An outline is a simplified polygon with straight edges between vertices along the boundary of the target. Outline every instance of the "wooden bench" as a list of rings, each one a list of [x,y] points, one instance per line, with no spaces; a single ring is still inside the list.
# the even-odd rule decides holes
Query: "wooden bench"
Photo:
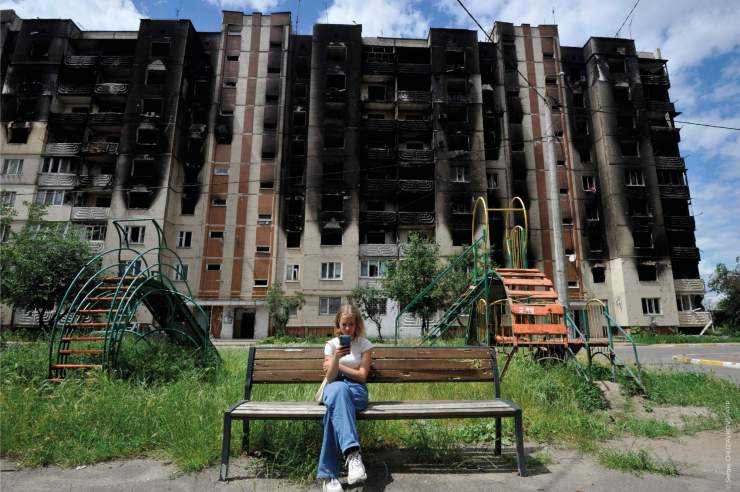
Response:
[[[491,382],[492,400],[404,401],[373,401],[371,391],[369,407],[356,415],[360,420],[416,419],[445,418],[495,418],[494,454],[501,455],[501,417],[514,417],[518,469],[520,476],[526,476],[521,408],[512,402],[500,399],[500,386],[495,350],[489,347],[433,348],[384,347],[373,349],[373,362],[367,383],[474,382]],[[313,383],[317,390],[322,379],[323,347],[286,347],[280,348],[250,347],[248,359],[244,399],[235,404],[224,413],[224,427],[220,473],[219,480],[226,480],[228,473],[232,420],[243,420],[242,449],[248,452],[249,424],[250,420],[323,420],[326,407],[315,402],[250,401],[253,384],[282,384]]]

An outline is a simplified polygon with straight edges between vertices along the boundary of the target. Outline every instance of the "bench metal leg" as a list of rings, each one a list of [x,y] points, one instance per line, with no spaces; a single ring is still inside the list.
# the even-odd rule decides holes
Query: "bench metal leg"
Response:
[[[243,419],[243,423],[242,444],[242,449],[244,453],[249,453],[249,430],[250,432],[249,423],[249,419]]]
[[[514,416],[517,457],[517,463],[520,477],[526,476],[526,470],[525,465],[526,459],[524,451],[524,447],[522,413],[520,409]]]
[[[501,455],[502,449],[502,417],[495,417],[495,436],[494,455]]]
[[[230,450],[231,432],[231,426],[232,420],[230,411],[224,412],[224,423],[222,447],[221,462],[220,468],[219,481],[225,481],[228,474],[228,470]]]

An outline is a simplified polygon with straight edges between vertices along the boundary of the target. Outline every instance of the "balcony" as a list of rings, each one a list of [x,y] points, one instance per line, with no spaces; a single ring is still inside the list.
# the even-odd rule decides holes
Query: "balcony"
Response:
[[[661,167],[668,167],[684,169],[685,165],[684,159],[682,157],[674,156],[661,156],[655,155],[654,158],[656,166]]]
[[[75,187],[77,183],[77,175],[74,173],[40,173],[38,177],[38,186],[43,187],[63,188],[70,189]]]
[[[371,132],[387,133],[391,133],[395,131],[396,124],[397,123],[393,120],[368,119],[364,121],[364,127],[366,131]]]
[[[90,142],[85,146],[84,150],[87,154],[91,155],[95,155],[106,154],[114,155],[118,153],[119,143],[113,142]]]
[[[82,143],[72,143],[64,142],[62,143],[47,143],[45,147],[45,155],[52,156],[74,156],[78,155],[81,151],[82,147]]]
[[[57,88],[57,94],[61,96],[82,96],[91,94],[93,91],[93,84],[66,83],[60,83]]]
[[[97,254],[103,251],[105,243],[101,240],[89,240],[88,243],[90,250],[91,254]]]
[[[71,220],[76,221],[103,221],[108,219],[109,211],[109,207],[72,207]]]
[[[395,159],[396,155],[395,151],[390,149],[385,149],[371,148],[367,150],[367,159],[370,160],[382,161]]]
[[[65,65],[73,67],[91,67],[96,65],[98,61],[98,56],[76,55],[69,56],[65,56],[64,63]]]
[[[128,84],[122,83],[101,83],[95,85],[94,91],[96,95],[126,95],[128,92]]]
[[[401,192],[416,193],[430,192],[434,190],[434,180],[399,180],[399,189]]]
[[[700,258],[700,253],[698,248],[694,247],[676,246],[670,247],[670,254],[671,258],[679,259],[696,260],[698,261]]]
[[[434,212],[399,212],[399,220],[400,224],[407,225],[418,225],[420,224],[425,225],[430,224],[434,224],[435,220]]]
[[[428,120],[402,120],[398,122],[398,127],[399,131],[404,132],[430,132],[432,129],[432,122]]]
[[[416,162],[433,162],[434,158],[434,150],[408,149],[405,150],[399,150],[398,155],[399,159],[403,161]]]
[[[369,223],[377,225],[381,225],[386,226],[395,225],[397,218],[397,213],[394,211],[370,211],[366,212],[362,212],[360,215],[360,222]]]
[[[695,220],[693,216],[665,216],[664,218],[665,224],[666,229],[684,230],[695,230]]]
[[[389,61],[390,62],[363,62],[363,74],[392,74],[395,69],[394,63]]]
[[[304,218],[303,214],[288,214],[287,219],[286,230],[290,232],[298,232],[303,231],[304,227]]]
[[[64,125],[84,125],[88,118],[88,113],[51,113],[49,117],[49,122],[53,124]]]
[[[431,69],[430,64],[426,63],[422,64],[418,63],[397,63],[397,69],[398,73],[405,74],[421,74],[430,73]]]
[[[368,180],[363,180],[364,188],[367,192],[378,193],[394,193],[397,187],[397,183],[395,180],[379,179],[366,179]]]
[[[703,327],[707,325],[711,319],[711,313],[703,311],[690,312],[684,311],[680,311],[678,314],[679,326],[694,327]]]
[[[359,244],[359,255],[362,257],[396,257],[398,254],[398,248],[396,244]]]
[[[105,189],[111,187],[113,182],[113,175],[105,174],[100,175],[83,175],[79,176],[78,183],[80,188],[99,189]]]
[[[667,74],[641,74],[641,80],[643,84],[648,85],[670,85],[669,78]]]
[[[689,199],[690,197],[688,186],[682,185],[659,185],[660,196],[664,198]]]
[[[102,56],[100,59],[100,65],[107,67],[129,67],[133,65],[133,56]]]
[[[431,103],[431,93],[428,91],[403,91],[399,90],[397,94],[397,101],[401,103],[406,103],[427,104]]]
[[[666,101],[647,101],[647,109],[653,112],[666,113],[677,114],[675,110],[675,106],[672,102]]]
[[[96,113],[90,114],[89,121],[89,126],[120,126],[123,124],[123,120],[124,114],[119,112],[100,112]]]
[[[703,279],[698,278],[696,279],[674,279],[674,287],[676,292],[683,293],[691,293],[704,294],[706,290],[705,283]]]

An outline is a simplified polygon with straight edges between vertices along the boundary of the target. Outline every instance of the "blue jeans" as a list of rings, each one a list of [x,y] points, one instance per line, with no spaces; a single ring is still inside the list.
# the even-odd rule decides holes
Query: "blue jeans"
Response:
[[[367,408],[368,402],[368,391],[366,385],[351,380],[340,375],[337,380],[324,386],[323,401],[326,407],[326,413],[324,417],[324,430],[322,446],[319,461],[317,478],[322,479],[339,478],[343,462],[343,453],[350,448],[359,447],[359,439],[356,422],[356,412]]]

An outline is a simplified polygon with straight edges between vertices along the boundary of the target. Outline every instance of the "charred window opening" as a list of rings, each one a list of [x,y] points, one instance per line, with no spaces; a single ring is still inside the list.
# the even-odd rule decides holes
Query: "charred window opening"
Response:
[[[605,283],[605,268],[602,266],[595,266],[591,268],[592,278],[594,283]]]
[[[653,263],[640,263],[636,266],[639,281],[643,282],[652,281],[657,281],[657,265]]]
[[[346,88],[346,76],[343,74],[328,74],[326,77],[326,87],[328,92],[335,92],[344,91]]]
[[[341,44],[330,44],[327,48],[327,60],[334,62],[342,62],[346,60],[347,49],[345,45]]]
[[[292,122],[294,127],[305,127],[307,123],[307,112],[302,110],[293,112]]]
[[[652,216],[652,212],[647,200],[645,198],[635,197],[631,197],[628,201],[629,214],[634,217],[648,217]]]
[[[658,170],[657,176],[659,185],[665,185],[682,186],[686,185],[686,179],[684,171],[680,170]]]
[[[467,83],[466,79],[462,78],[457,78],[453,79],[447,79],[447,92],[450,94],[466,94],[468,90]]]
[[[385,211],[386,207],[385,202],[383,201],[375,200],[371,200],[367,202],[367,211]]]
[[[141,114],[145,115],[158,116],[162,115],[163,101],[161,98],[144,98],[142,101]]]
[[[446,108],[446,117],[449,122],[458,123],[463,123],[468,122],[468,109],[467,105],[451,105]]]
[[[695,247],[696,242],[693,232],[687,231],[670,231],[669,234],[670,242],[672,246],[685,247]]]
[[[603,251],[603,239],[600,231],[595,230],[593,231],[589,231],[587,234],[589,249],[592,252],[599,252]]]
[[[275,102],[279,100],[280,92],[280,79],[272,78],[268,78],[266,83],[265,96],[267,102]]]
[[[609,72],[614,74],[619,73],[626,73],[626,60],[621,58],[609,58],[608,61]]]
[[[639,149],[637,141],[633,140],[624,140],[620,142],[620,147],[622,155],[628,157],[639,157]]]
[[[18,103],[17,116],[19,120],[23,120],[30,121],[36,119],[36,111],[38,100],[34,98],[21,98]]]
[[[398,63],[407,64],[430,64],[429,48],[398,47],[397,50],[397,59]]]
[[[152,194],[147,192],[128,191],[128,209],[148,209],[150,205],[151,201]]]
[[[457,197],[452,199],[451,209],[453,214],[467,214],[471,213],[471,203],[470,199]]]
[[[371,46],[363,46],[363,61],[367,63],[393,63],[393,47]]]
[[[49,51],[51,43],[51,39],[34,39],[30,44],[29,57],[34,58],[47,58],[49,55]]]
[[[700,278],[698,264],[696,261],[690,261],[672,260],[672,267],[673,277],[677,279],[691,279]]]
[[[342,245],[342,229],[323,229],[321,232],[321,245]]]
[[[138,128],[137,133],[137,143],[141,145],[159,145],[159,130],[152,128]]]
[[[154,175],[153,169],[154,161],[150,160],[135,160],[132,161],[130,174],[133,181],[139,184],[149,184]]]
[[[263,128],[266,129],[276,129],[278,122],[278,107],[275,105],[267,105],[264,107]]]
[[[308,56],[297,56],[295,59],[295,70],[297,75],[301,76],[305,76],[309,74],[310,70],[310,64]]]
[[[447,68],[461,68],[465,66],[465,52],[457,50],[447,50],[445,53],[445,64]]]
[[[470,244],[471,238],[471,234],[469,230],[461,230],[455,229],[451,231],[452,242],[453,246],[465,246]]]
[[[368,100],[373,101],[384,102],[386,99],[386,87],[379,85],[368,86]]]
[[[321,210],[325,212],[342,212],[344,204],[344,196],[340,194],[323,194],[321,200]]]
[[[453,134],[451,135],[447,135],[447,144],[449,152],[464,151],[469,151],[470,149],[469,136],[462,134]]]
[[[627,129],[631,129],[635,128],[635,120],[633,114],[618,114],[617,117],[617,124],[618,128]]]
[[[291,144],[291,153],[295,156],[306,156],[306,140],[294,140]]]
[[[286,248],[301,248],[301,232],[297,232],[286,232]]]
[[[367,231],[365,238],[366,239],[365,244],[385,244],[386,240],[386,232],[382,230],[373,230],[371,231]]]
[[[145,85],[160,85],[166,82],[167,71],[160,69],[151,69],[146,71],[146,76]]]
[[[669,216],[690,216],[691,214],[688,201],[684,199],[664,199],[662,202],[663,207],[664,215]]]
[[[156,57],[170,57],[170,42],[166,41],[152,41],[150,47],[150,52],[151,56]]]
[[[633,231],[633,237],[634,247],[642,249],[648,249],[653,247],[653,240],[651,231]]]
[[[324,143],[324,147],[328,149],[340,149],[344,148],[345,140],[343,131],[328,130],[325,132]]]
[[[628,104],[631,100],[630,90],[629,87],[623,87],[619,86],[613,88],[613,93],[615,102],[621,104]]]
[[[426,92],[430,91],[431,83],[431,78],[427,75],[399,75],[397,81],[397,87],[399,91],[421,91]]]
[[[599,209],[596,203],[586,203],[585,208],[585,217],[588,222],[598,222],[600,219],[599,213]]]
[[[341,180],[343,177],[343,162],[339,161],[328,161],[324,163],[323,173],[324,177],[330,180]]]
[[[278,49],[271,49],[268,54],[267,73],[270,74],[278,74],[281,72],[282,62],[282,52]]]
[[[294,86],[293,93],[294,97],[299,98],[306,98],[308,94],[307,87],[305,84],[297,84]]]

